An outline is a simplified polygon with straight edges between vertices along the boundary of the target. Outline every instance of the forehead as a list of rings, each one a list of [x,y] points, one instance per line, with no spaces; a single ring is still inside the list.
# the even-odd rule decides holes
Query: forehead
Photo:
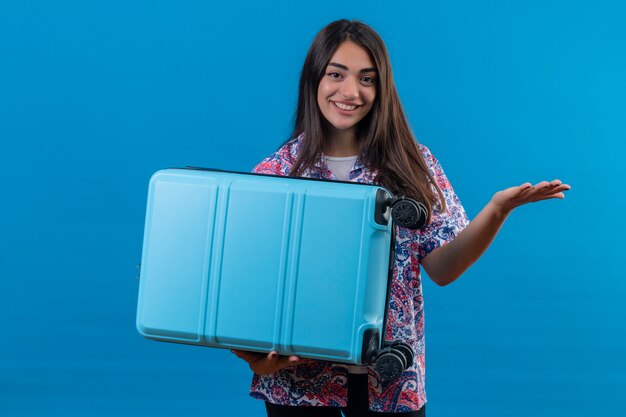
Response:
[[[370,68],[375,67],[368,51],[361,46],[349,40],[347,40],[340,44],[331,57],[330,62],[341,64],[348,67],[351,70],[355,70],[357,71],[364,68]]]

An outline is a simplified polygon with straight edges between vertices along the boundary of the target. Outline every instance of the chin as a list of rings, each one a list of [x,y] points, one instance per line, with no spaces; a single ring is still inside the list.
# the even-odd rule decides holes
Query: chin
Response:
[[[356,127],[360,121],[361,120],[352,120],[348,121],[344,120],[337,120],[330,123],[335,129],[342,130],[347,130],[352,129]]]

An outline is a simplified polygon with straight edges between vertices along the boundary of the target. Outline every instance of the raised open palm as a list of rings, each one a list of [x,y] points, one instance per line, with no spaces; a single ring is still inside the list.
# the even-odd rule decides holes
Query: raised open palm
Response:
[[[564,199],[564,192],[572,188],[567,184],[563,184],[560,180],[556,179],[550,182],[543,181],[534,185],[528,182],[518,186],[508,188],[498,192],[493,196],[492,201],[503,213],[507,214],[512,210],[517,207],[525,204],[543,200],[556,198],[560,199]]]

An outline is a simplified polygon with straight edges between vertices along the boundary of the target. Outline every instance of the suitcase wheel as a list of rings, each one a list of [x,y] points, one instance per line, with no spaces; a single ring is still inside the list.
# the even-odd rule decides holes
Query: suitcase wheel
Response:
[[[414,230],[419,229],[425,225],[427,214],[428,213],[426,208],[423,204],[412,199],[403,197],[397,200],[393,203],[391,216],[396,224],[402,227]]]
[[[400,377],[406,366],[406,360],[403,354],[402,354],[390,347],[387,347],[380,351],[375,363],[376,369],[382,381],[392,381]]]
[[[405,369],[412,365],[414,360],[414,356],[413,349],[407,344],[403,342],[396,342],[390,347],[398,353],[402,354],[404,356],[406,365],[405,364]]]

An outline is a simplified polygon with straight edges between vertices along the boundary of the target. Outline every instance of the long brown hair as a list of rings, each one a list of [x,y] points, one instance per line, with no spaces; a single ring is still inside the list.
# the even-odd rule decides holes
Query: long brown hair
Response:
[[[367,116],[357,125],[357,138],[360,159],[365,166],[377,172],[375,181],[396,194],[414,198],[430,207],[438,203],[441,210],[445,210],[445,199],[442,192],[429,170],[405,117],[393,78],[388,52],[380,36],[371,28],[362,22],[342,19],[331,23],[325,27],[316,35],[305,59],[300,80],[298,102],[294,119],[294,129],[291,138],[304,134],[300,152],[291,172],[290,176],[299,176],[318,161],[326,144],[323,120],[317,101],[318,87],[333,54],[340,44],[349,39],[367,50],[377,69],[376,95],[374,104]]]

